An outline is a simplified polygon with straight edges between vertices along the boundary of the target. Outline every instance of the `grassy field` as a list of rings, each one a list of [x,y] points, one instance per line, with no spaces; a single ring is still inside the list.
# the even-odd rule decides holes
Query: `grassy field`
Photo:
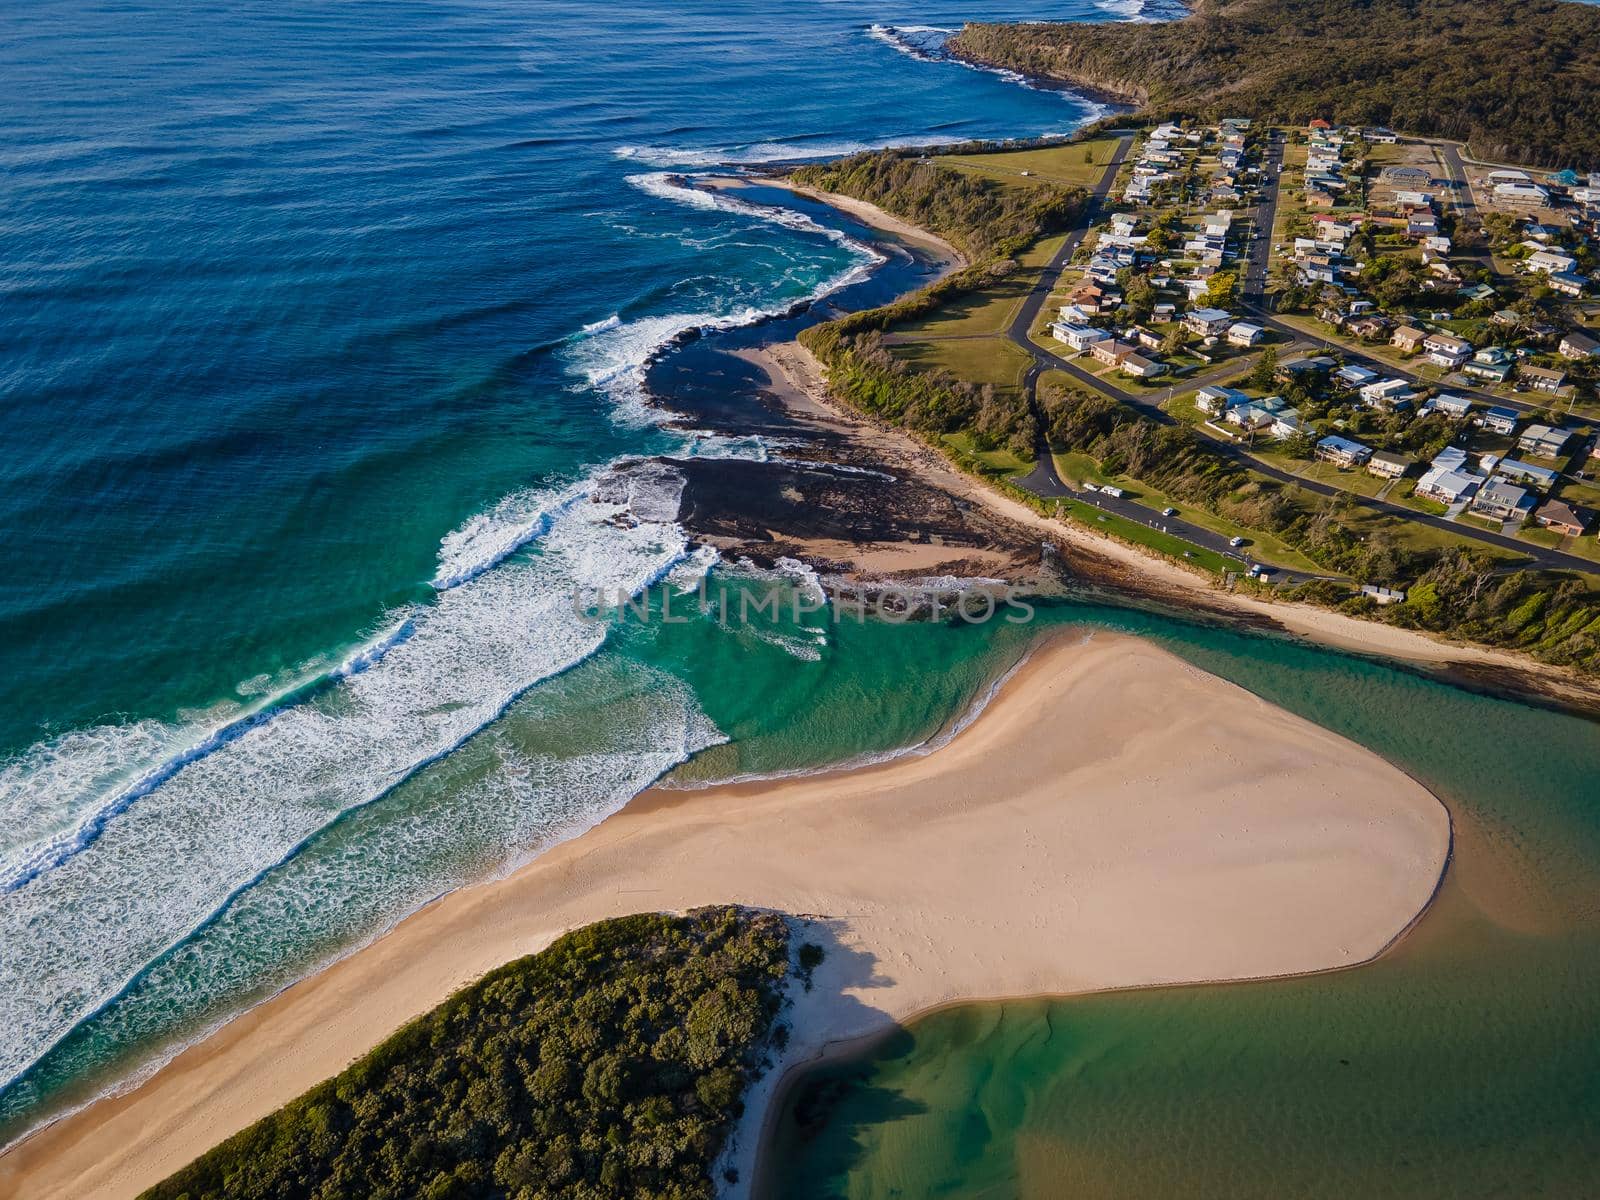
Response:
[[[976,464],[987,474],[1006,477],[1025,475],[1031,471],[1034,464],[1003,448],[992,450],[981,450],[977,448],[970,433],[964,431],[945,435],[942,440],[960,456]]]
[[[1041,240],[1019,257],[1021,268],[995,286],[957,297],[946,303],[936,312],[919,320],[896,326],[894,332],[914,339],[1003,333],[1038,279],[1041,272],[1061,246],[1066,234]]]
[[[991,154],[940,156],[939,163],[958,169],[992,178],[1008,185],[1033,186],[1044,183],[1090,186],[1097,183],[1114,154],[1118,139],[1108,138],[1082,143],[1075,143],[1030,150],[1010,151]]]
[[[896,356],[904,358],[923,371],[945,369],[957,378],[977,384],[993,384],[998,391],[1018,391],[1031,361],[1024,351],[1005,338],[998,336],[936,340],[897,341],[890,348]]]

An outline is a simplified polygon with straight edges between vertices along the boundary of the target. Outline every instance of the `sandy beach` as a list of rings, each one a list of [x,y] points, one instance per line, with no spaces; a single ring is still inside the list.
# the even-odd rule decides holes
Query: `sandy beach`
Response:
[[[542,947],[561,932],[606,916],[730,901],[811,917],[809,935],[830,951],[795,1015],[794,1060],[879,1032],[921,1010],[964,999],[1258,977],[1352,966],[1379,954],[1407,929],[1433,896],[1450,852],[1450,819],[1435,797],[1379,757],[1134,638],[1101,634],[1086,642],[1059,639],[1038,650],[973,723],[942,748],[862,770],[688,792],[655,792],[507,878],[448,895],[369,946],[236,1019],[127,1094],[98,1103],[47,1128],[0,1157],[0,1194],[78,1200],[130,1196],[328,1075],[489,968]],[[747,1131],[737,1144],[738,1162],[748,1171],[758,1140]],[[754,1121],[777,1078],[772,1074],[751,1106]]]

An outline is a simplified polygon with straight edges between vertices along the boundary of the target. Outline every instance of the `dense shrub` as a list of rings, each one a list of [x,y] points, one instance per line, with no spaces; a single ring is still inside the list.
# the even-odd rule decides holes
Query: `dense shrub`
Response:
[[[411,1023],[345,1071],[241,1132],[145,1194],[147,1200],[512,1200],[702,1199],[715,1194],[707,1169],[719,1152],[776,1011],[788,960],[788,928],[778,916],[710,907],[683,916],[641,915],[607,921],[567,934],[542,952],[500,968]]]
[[[1320,117],[1342,124],[1384,124],[1405,132],[1466,140],[1479,157],[1592,169],[1600,166],[1600,11],[1584,3],[1536,0],[1513,4],[1483,4],[1469,0],[1215,0],[1178,22],[969,25],[951,43],[957,53],[983,63],[1094,86],[1147,106],[1152,115],[1239,116],[1298,124]]]

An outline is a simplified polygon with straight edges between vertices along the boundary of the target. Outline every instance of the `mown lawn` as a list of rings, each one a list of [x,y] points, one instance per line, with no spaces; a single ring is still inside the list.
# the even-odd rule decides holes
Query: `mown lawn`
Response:
[[[938,161],[943,165],[993,178],[1007,185],[1026,186],[1044,183],[1090,186],[1098,182],[1114,154],[1118,138],[1108,138],[1043,148],[981,155],[940,155]]]

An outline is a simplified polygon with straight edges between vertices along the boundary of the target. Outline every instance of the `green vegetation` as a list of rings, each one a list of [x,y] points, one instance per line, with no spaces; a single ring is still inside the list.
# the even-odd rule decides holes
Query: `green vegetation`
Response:
[[[973,61],[1087,85],[1131,100],[1158,117],[1189,115],[1210,119],[1234,115],[1297,125],[1319,117],[1343,124],[1384,124],[1410,132],[1468,141],[1478,157],[1555,166],[1600,167],[1600,11],[1590,5],[1547,0],[1486,6],[1469,0],[1216,0],[1176,23],[969,24],[951,43],[952,50]]]
[[[496,970],[404,1028],[345,1071],[233,1137],[143,1195],[149,1200],[493,1200],[708,1198],[715,1193],[708,1171],[723,1143],[777,1011],[790,948],[782,918],[725,907],[700,909],[685,916],[641,915],[601,922],[562,937],[544,951]]]
[[[1082,210],[1085,192],[1043,183],[1036,187],[1014,187],[943,166],[910,152],[879,151],[859,154],[834,163],[803,167],[793,174],[797,184],[868,201],[950,240],[976,260],[1009,258],[1019,254],[1048,233],[1069,227]]]
[[[1018,274],[1043,267],[1042,242],[1073,224],[1083,213],[1087,192],[1046,183],[1021,188],[945,167],[911,152],[879,151],[796,171],[795,180],[803,185],[866,200],[947,238],[971,256],[972,264],[919,292],[882,308],[849,315],[802,332],[801,339],[829,368],[832,390],[858,409],[937,442],[953,434],[966,435],[957,448],[968,457],[999,451],[1022,463],[1033,459],[1039,428],[1019,382],[1028,365],[1022,351],[998,337],[969,342],[937,339],[951,319],[958,331],[1002,321],[1028,291]],[[904,331],[893,347],[880,333],[893,328]],[[936,330],[927,318],[936,312],[945,318]]]

